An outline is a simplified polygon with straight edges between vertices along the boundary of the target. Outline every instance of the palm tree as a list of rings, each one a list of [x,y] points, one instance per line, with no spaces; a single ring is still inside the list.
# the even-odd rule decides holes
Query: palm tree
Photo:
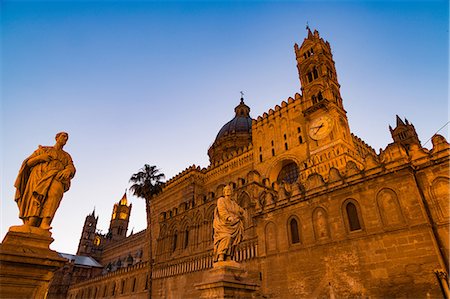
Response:
[[[164,174],[159,172],[156,166],[152,166],[145,164],[138,172],[132,175],[129,181],[132,184],[130,188],[132,194],[138,197],[145,199],[147,218],[147,235],[149,242],[149,256],[148,279],[148,298],[151,298],[152,290],[152,264],[153,262],[152,253],[151,212],[150,205],[152,198],[161,192],[164,183],[160,181],[164,178]]]

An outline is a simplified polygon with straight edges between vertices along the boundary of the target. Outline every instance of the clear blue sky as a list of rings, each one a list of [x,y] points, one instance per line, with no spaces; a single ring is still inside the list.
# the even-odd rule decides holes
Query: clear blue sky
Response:
[[[415,126],[423,144],[448,120],[448,79],[449,1],[197,1],[167,2],[145,1],[2,1],[1,13],[1,239],[10,225],[21,224],[15,203],[13,185],[22,161],[40,145],[53,145],[56,132],[67,131],[70,135],[66,150],[72,155],[77,171],[70,190],[66,193],[53,223],[53,249],[75,254],[85,216],[95,208],[99,216],[99,229],[107,230],[113,206],[123,195],[130,176],[146,163],[156,165],[170,178],[190,165],[208,166],[207,150],[222,125],[232,118],[242,89],[253,119],[300,91],[293,44],[301,44],[306,35],[305,25],[318,29],[322,37],[330,42],[334,55],[344,103],[352,131],[376,149],[383,148],[391,141],[388,125],[395,125],[395,114],[408,118]],[[145,228],[145,209],[142,200],[129,196],[133,205],[131,227],[138,231]],[[448,138],[447,127],[441,133]]]

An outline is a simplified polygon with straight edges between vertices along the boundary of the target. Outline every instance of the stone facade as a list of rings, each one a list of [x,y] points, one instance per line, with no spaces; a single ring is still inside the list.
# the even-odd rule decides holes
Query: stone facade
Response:
[[[244,241],[238,246],[236,260],[240,262],[248,277],[260,283],[254,296],[268,298],[341,297],[442,297],[447,288],[449,240],[449,144],[440,134],[433,137],[431,151],[422,147],[412,124],[397,117],[397,128],[390,128],[394,141],[378,153],[350,131],[329,43],[308,28],[307,36],[301,46],[294,46],[302,91],[253,120],[250,128],[238,123],[237,118],[245,119],[250,111],[243,101],[236,107],[236,117],[221,129],[209,152],[211,163],[207,168],[191,166],[166,182],[162,193],[152,200],[152,233],[153,239],[152,298],[198,298],[203,296],[197,286],[205,283],[204,275],[213,265],[212,221],[215,206],[225,184],[232,184],[234,197],[246,211]],[[102,275],[70,286],[68,298],[96,297],[145,298],[148,281],[147,233],[142,232],[105,243],[95,258],[105,267]],[[113,269],[109,265],[142,248],[144,254],[140,262]]]

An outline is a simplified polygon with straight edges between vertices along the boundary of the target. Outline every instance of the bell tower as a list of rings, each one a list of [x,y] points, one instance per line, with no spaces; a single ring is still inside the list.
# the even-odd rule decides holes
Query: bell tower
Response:
[[[97,225],[98,217],[95,216],[95,210],[94,208],[93,212],[86,217],[81,236],[77,252],[77,255],[89,256],[92,255],[94,246],[94,240],[96,236],[96,229]]]
[[[340,86],[331,49],[329,42],[321,38],[318,31],[312,32],[307,25],[307,35],[300,47],[296,43],[294,47],[302,93],[301,100],[301,108],[307,132],[306,142],[308,146],[308,155],[311,162],[309,163],[310,171],[318,173],[326,177],[331,166],[340,169],[345,167],[348,161],[352,161],[361,167],[362,159],[359,155],[354,143],[353,136],[350,131],[348,120],[340,92]]]
[[[109,231],[111,235],[111,240],[118,240],[126,237],[132,205],[133,204],[128,204],[127,200],[126,191],[122,198],[118,203],[114,204],[113,211],[110,223]]]
[[[307,25],[308,35],[300,47],[296,44],[294,45],[303,99],[303,111],[307,114],[312,113],[314,109],[310,109],[314,106],[325,100],[333,104],[345,114],[340,93],[340,86],[338,82],[337,74],[329,42],[322,39],[316,29],[313,34]]]

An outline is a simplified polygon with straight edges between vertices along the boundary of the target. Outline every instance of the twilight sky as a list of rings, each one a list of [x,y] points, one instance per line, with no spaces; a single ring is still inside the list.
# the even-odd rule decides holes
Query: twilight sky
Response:
[[[55,133],[66,130],[70,136],[65,149],[73,158],[77,171],[70,190],[65,195],[52,225],[54,242],[51,249],[75,254],[85,218],[94,208],[99,216],[99,228],[107,232],[114,202],[119,201],[127,187],[129,178],[146,163],[158,166],[168,179],[192,164],[208,166],[207,150],[221,127],[234,116],[234,108],[239,102],[241,89],[254,118],[300,91],[293,44],[301,44],[306,35],[306,22],[331,44],[344,104],[352,131],[378,151],[392,141],[388,128],[389,124],[395,126],[395,115],[408,118],[415,126],[423,145],[439,129],[448,121],[449,1],[184,1],[5,1],[1,1],[1,147],[1,240],[11,225],[21,224],[14,198],[14,182],[21,164],[39,145],[53,145]],[[145,207],[142,200],[128,195],[133,207],[129,230],[139,231],[145,228]],[[440,133],[448,139],[448,125]]]

